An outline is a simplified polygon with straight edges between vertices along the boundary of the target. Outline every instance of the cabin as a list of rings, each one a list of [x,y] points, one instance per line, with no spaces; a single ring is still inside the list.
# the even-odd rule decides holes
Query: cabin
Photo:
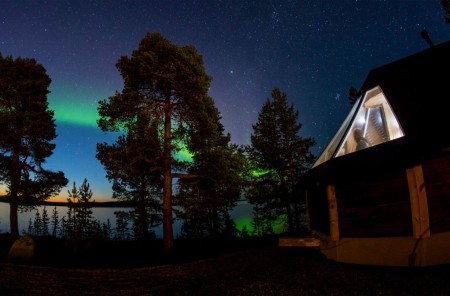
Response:
[[[306,197],[308,226],[313,237],[297,240],[299,244],[317,246],[327,258],[346,263],[395,266],[426,266],[450,263],[450,110],[448,106],[450,99],[450,41],[429,48],[410,56],[371,70],[359,91],[360,96],[337,132],[311,169],[304,175],[299,183],[299,189]],[[360,150],[353,134],[358,128],[370,146]],[[283,242],[280,238],[280,245],[292,245],[292,240]]]

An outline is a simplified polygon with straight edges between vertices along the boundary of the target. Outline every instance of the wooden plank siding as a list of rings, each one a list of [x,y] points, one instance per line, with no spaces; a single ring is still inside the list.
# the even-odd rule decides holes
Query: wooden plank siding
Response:
[[[308,202],[308,190],[304,190],[304,194],[306,209],[306,222],[308,231],[310,231],[312,230],[310,218],[311,214],[310,213],[310,208]]]
[[[450,231],[450,155],[449,154],[427,161],[423,165],[423,174],[425,182],[427,196],[431,235],[434,233],[439,233],[447,231]]]
[[[329,217],[328,204],[326,192],[326,187],[316,184],[308,188],[306,193],[308,208],[308,218],[310,225],[311,229],[329,235],[330,233]]]
[[[401,236],[412,236],[412,229],[410,200],[408,190],[408,185],[405,171],[389,171],[382,175],[370,175],[362,176],[358,179],[349,181],[342,180],[335,184],[338,207],[340,232],[341,237],[378,237]]]
[[[318,182],[307,188],[308,219],[311,229],[330,236],[337,233],[339,237],[389,237],[402,236],[418,238],[444,232],[450,230],[450,153],[445,154],[408,169],[404,167],[388,168],[382,173],[367,173],[358,175],[352,179],[338,173],[330,185]],[[334,196],[337,210],[338,223],[330,223],[334,219],[330,210],[330,194]],[[334,225],[338,225],[337,230]]]

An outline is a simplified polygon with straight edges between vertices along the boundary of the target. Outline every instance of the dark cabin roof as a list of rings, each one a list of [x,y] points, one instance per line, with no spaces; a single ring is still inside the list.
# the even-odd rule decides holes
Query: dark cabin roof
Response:
[[[446,107],[450,100],[450,42],[446,42],[418,53],[374,69],[370,71],[360,90],[361,94],[380,85],[403,130],[405,136],[358,152],[331,159],[308,171],[300,180],[297,190],[308,184],[315,184],[319,182],[332,182],[337,179],[342,178],[346,179],[360,177],[362,168],[373,174],[384,174],[388,171],[402,170],[435,155],[449,150],[450,142],[450,108]]]
[[[380,86],[385,94],[402,127],[409,144],[433,149],[446,147],[450,146],[450,108],[446,106],[450,101],[450,41],[435,46],[418,53],[377,68],[370,71],[361,89],[361,93],[371,89],[376,86]]]

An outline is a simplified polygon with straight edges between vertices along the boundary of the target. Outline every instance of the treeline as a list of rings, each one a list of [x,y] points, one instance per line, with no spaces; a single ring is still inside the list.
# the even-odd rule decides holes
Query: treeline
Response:
[[[75,215],[73,217],[73,212],[69,209],[65,216],[60,217],[56,207],[53,208],[51,215],[50,215],[47,210],[45,205],[41,211],[36,210],[34,218],[30,218],[27,229],[23,229],[21,233],[39,237],[51,236],[56,238],[85,240],[98,239],[108,240],[113,239],[131,239],[128,236],[124,237],[120,236],[120,230],[113,227],[109,219],[105,222],[101,222],[92,217],[87,221]]]
[[[116,65],[123,79],[123,89],[112,96],[98,101],[99,127],[103,132],[120,132],[114,143],[98,143],[96,156],[105,168],[107,179],[112,183],[113,199],[132,203],[135,210],[120,215],[123,220],[133,221],[133,234],[136,239],[152,236],[154,227],[163,225],[164,249],[170,254],[173,247],[173,226],[174,216],[182,221],[180,236],[188,238],[221,237],[244,235],[264,235],[272,233],[274,223],[282,223],[285,231],[298,231],[301,227],[302,203],[295,191],[298,179],[310,166],[315,158],[310,151],[315,139],[300,137],[301,125],[298,121],[299,113],[287,100],[287,94],[275,87],[263,105],[253,129],[249,146],[232,144],[231,137],[220,122],[221,116],[208,92],[212,78],[205,72],[203,59],[193,45],[182,46],[174,44],[158,33],[148,33],[130,56],[121,56]],[[56,136],[53,111],[48,108],[47,96],[50,80],[44,68],[33,59],[5,57],[0,56],[0,128],[3,132],[0,142],[0,182],[7,187],[11,210],[11,234],[18,235],[17,211],[23,200],[43,201],[58,194],[68,182],[63,172],[52,172],[42,167],[56,146],[52,143]],[[74,232],[86,236],[88,232],[97,233],[104,228],[91,217],[92,211],[78,205],[91,203],[92,194],[86,180],[82,186],[69,191],[69,201],[73,202],[70,214],[60,227],[66,233]],[[252,229],[237,229],[229,213],[244,196],[254,207]],[[46,227],[34,227],[34,221],[30,229],[39,234]],[[181,158],[181,152],[190,157]]]
[[[65,215],[61,216],[56,207],[49,213],[46,206],[42,206],[41,210],[36,209],[34,218],[29,219],[27,229],[22,229],[22,234],[27,234],[38,237],[42,237],[51,236],[55,238],[75,240],[131,240],[139,239],[133,231],[133,225],[130,220],[130,216],[128,212],[122,211],[115,211],[115,220],[113,224],[109,218],[105,221],[96,220],[94,216],[83,216],[83,211],[90,211],[90,205],[81,205],[77,208],[69,207]],[[154,234],[150,239],[157,239]]]

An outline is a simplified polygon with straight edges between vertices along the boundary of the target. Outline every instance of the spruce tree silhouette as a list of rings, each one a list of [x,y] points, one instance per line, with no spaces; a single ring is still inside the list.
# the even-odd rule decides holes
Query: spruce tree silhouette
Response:
[[[434,45],[427,31],[425,29],[421,31],[421,37],[426,40],[430,47],[433,47]]]

